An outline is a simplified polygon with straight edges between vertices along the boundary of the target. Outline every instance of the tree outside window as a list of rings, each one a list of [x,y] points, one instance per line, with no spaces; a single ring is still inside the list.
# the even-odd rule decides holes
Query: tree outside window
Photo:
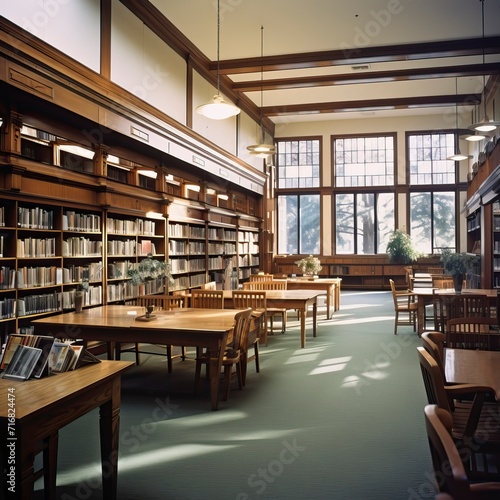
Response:
[[[283,254],[320,254],[320,198],[319,194],[305,194],[303,195],[282,195],[278,196],[278,253]]]

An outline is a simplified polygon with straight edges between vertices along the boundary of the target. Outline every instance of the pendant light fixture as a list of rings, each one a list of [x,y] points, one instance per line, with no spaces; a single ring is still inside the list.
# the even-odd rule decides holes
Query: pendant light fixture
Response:
[[[487,114],[486,91],[486,77],[483,69],[483,93],[484,113],[484,117],[482,121],[473,124],[469,126],[469,129],[480,133],[474,136],[467,137],[466,140],[473,141],[478,141],[486,138],[487,136],[483,134],[485,133],[493,131],[500,125],[500,123],[490,120]],[[484,0],[479,0],[481,4],[482,16],[482,40],[483,44],[482,55],[482,63],[484,69],[485,63],[485,27]]]
[[[217,3],[217,93],[208,103],[201,105],[196,108],[196,112],[208,118],[216,120],[220,120],[235,116],[240,113],[241,110],[235,105],[224,100],[220,93],[220,15],[220,0],[218,0]]]
[[[265,133],[263,125],[263,81],[263,60],[264,28],[265,27],[261,26],[261,82],[260,105],[260,143],[248,146],[246,150],[249,150],[250,154],[254,155],[258,157],[265,158],[275,153],[275,148],[274,144],[267,144],[265,141]]]
[[[456,126],[455,147],[455,153],[446,159],[454,161],[461,161],[466,160],[472,158],[472,155],[466,155],[461,153],[460,149],[459,140],[460,142],[459,134],[458,111],[458,103],[456,100],[455,111]],[[455,86],[456,88],[456,95],[458,98],[458,78],[456,78]]]

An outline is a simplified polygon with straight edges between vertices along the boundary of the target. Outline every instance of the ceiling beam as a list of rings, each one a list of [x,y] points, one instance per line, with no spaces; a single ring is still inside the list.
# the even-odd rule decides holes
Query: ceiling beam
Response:
[[[485,74],[500,74],[500,63],[487,63],[483,64],[475,64],[463,66],[455,66],[435,67],[399,70],[369,72],[371,71],[361,71],[348,74],[326,75],[303,77],[296,77],[234,82],[233,89],[241,92],[281,90],[299,88],[308,88],[324,86],[377,83],[420,80],[420,79],[473,76],[479,76]]]
[[[364,100],[310,103],[280,106],[266,106],[262,108],[263,114],[267,116],[281,116],[303,114],[326,113],[332,113],[356,111],[370,111],[394,109],[423,108],[462,105],[478,105],[481,101],[481,94],[453,94],[451,95],[429,96],[423,96]]]
[[[491,37],[478,38],[396,45],[392,46],[356,47],[349,49],[303,53],[287,54],[259,57],[225,60],[219,61],[219,74],[238,74],[265,71],[286,70],[345,65],[367,64],[381,62],[387,62],[455,57],[474,56],[486,54],[493,54],[500,53],[500,35]],[[210,71],[217,71],[217,60],[210,63]]]

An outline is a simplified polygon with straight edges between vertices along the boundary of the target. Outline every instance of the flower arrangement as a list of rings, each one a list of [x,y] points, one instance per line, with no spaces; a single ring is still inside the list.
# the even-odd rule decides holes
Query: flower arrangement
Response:
[[[137,266],[128,269],[128,275],[131,279],[131,282],[135,285],[143,284],[149,281],[161,278],[162,280],[164,278],[168,287],[173,287],[174,283],[169,264],[163,261],[152,258],[152,254],[148,254],[146,258],[139,262]]]
[[[322,267],[319,259],[310,254],[309,256],[300,260],[294,263],[299,267],[303,274],[313,275],[318,274]]]

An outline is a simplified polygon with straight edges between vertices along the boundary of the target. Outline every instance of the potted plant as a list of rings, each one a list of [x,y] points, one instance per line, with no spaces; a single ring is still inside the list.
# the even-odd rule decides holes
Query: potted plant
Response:
[[[311,276],[317,275],[322,268],[319,258],[312,256],[314,255],[309,255],[309,256],[300,260],[294,263],[299,267],[303,274]]]
[[[474,267],[474,264],[478,256],[465,253],[456,253],[449,250],[444,250],[441,255],[441,259],[443,263],[444,273],[451,276],[454,281],[455,289],[458,293],[461,291],[464,279],[470,278]]]
[[[137,285],[146,284],[155,280],[161,280],[161,284],[171,288],[175,284],[171,273],[170,266],[164,261],[153,258],[152,254],[148,254],[146,258],[141,261],[134,267],[129,268],[127,272],[128,275],[131,279],[132,284]]]
[[[410,264],[416,261],[418,256],[418,252],[414,247],[410,236],[406,233],[398,229],[396,229],[391,235],[386,248],[386,252],[391,263],[404,264]]]

